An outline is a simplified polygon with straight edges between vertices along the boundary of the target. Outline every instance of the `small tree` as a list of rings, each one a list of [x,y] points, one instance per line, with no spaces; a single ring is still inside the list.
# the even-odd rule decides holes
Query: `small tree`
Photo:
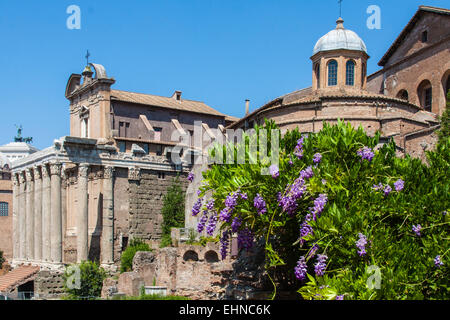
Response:
[[[165,247],[171,245],[171,228],[180,228],[184,227],[185,215],[185,198],[184,193],[180,185],[179,179],[178,175],[173,181],[171,186],[169,187],[168,191],[163,200],[162,217],[163,215],[162,234],[161,247]]]
[[[88,261],[84,261],[80,264],[67,267],[63,276],[64,282],[64,288],[68,295],[67,299],[82,300],[92,300],[100,297],[104,279],[106,278],[106,273],[104,269],[98,266],[97,262]]]
[[[126,249],[122,254],[121,259],[121,264],[120,271],[121,273],[131,271],[132,269],[132,265],[135,254],[139,251],[151,251],[151,249],[148,244],[139,239],[136,238],[131,240],[129,245]]]

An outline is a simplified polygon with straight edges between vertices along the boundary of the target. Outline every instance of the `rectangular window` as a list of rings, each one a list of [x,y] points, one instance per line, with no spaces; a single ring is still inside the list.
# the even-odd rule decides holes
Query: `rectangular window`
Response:
[[[163,152],[163,148],[162,145],[156,145],[156,154],[157,156],[161,156]]]
[[[165,173],[163,172],[158,172],[158,179],[160,180],[164,180],[165,178]]]
[[[141,145],[147,155],[149,152],[149,145],[145,143]]]
[[[429,32],[425,31],[423,32],[422,33],[422,39],[421,39],[423,43],[426,43],[428,40],[428,33]]]
[[[124,152],[122,153],[126,152],[126,142],[122,141],[120,141],[118,142],[119,152]]]
[[[8,216],[8,203],[6,202],[0,202],[0,216],[4,216],[2,217]]]

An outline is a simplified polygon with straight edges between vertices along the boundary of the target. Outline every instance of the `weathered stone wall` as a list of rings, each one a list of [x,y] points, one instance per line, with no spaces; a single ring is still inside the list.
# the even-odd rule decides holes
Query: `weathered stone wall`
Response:
[[[162,225],[163,219],[161,214],[161,210],[163,206],[163,198],[176,176],[176,172],[165,172],[164,179],[158,178],[158,171],[142,170],[140,180],[130,181],[129,186],[129,233],[130,237],[139,238],[151,241],[156,241],[161,239],[162,231]],[[187,188],[187,183],[186,174],[182,174],[179,179],[179,183],[184,193]]]
[[[39,299],[60,299],[64,292],[64,286],[63,273],[56,271],[50,271],[44,270],[46,271],[40,271],[36,277],[34,281],[34,290],[35,296]]]

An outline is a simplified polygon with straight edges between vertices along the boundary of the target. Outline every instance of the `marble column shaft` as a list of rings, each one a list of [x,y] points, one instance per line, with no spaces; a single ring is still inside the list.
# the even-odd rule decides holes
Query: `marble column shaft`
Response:
[[[34,170],[34,260],[38,262],[42,261],[42,178],[40,168],[36,167],[35,166]]]
[[[26,253],[26,257],[28,261],[34,260],[34,212],[33,208],[34,196],[34,186],[33,173],[32,169],[28,169],[24,172],[26,172],[26,243],[27,241],[26,249],[27,247]]]
[[[51,229],[51,190],[50,171],[48,165],[44,165],[41,167],[42,173],[42,234],[42,261],[51,262],[51,241],[50,237]]]
[[[114,261],[114,194],[113,190],[114,182],[114,167],[110,166],[106,166],[104,169],[103,190],[103,210],[102,233],[102,243],[101,248],[102,264],[112,264]]]
[[[26,181],[24,172],[19,172],[19,179],[20,183],[19,188],[19,204],[18,208],[19,220],[19,244],[20,242],[19,251],[19,259],[23,261],[26,259],[26,185],[25,181]]]
[[[77,262],[88,261],[88,181],[89,165],[84,163],[79,165],[78,170],[78,204],[79,204],[77,220]]]
[[[50,163],[51,183],[51,248],[51,259],[53,263],[58,264],[62,263],[62,225],[61,202],[61,167],[62,167],[60,163]]]

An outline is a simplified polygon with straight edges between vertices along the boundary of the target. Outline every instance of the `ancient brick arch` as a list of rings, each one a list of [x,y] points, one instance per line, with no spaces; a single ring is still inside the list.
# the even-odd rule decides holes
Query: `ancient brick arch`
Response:
[[[197,261],[199,260],[198,253],[193,250],[189,250],[184,253],[183,258],[184,261]]]
[[[407,90],[406,89],[402,89],[400,90],[399,90],[396,96],[397,98],[407,101],[409,101],[409,94]]]
[[[210,250],[206,252],[204,258],[206,262],[211,263],[219,262],[219,256],[217,252],[213,250]]]
[[[433,94],[433,87],[431,81],[427,79],[423,79],[420,83],[417,88],[417,93],[419,100],[419,104],[424,110],[428,111],[432,111],[433,98],[432,100]]]
[[[450,69],[449,69],[443,74],[442,78],[441,83],[442,81],[442,86],[444,93],[444,99],[447,95],[450,89]]]

